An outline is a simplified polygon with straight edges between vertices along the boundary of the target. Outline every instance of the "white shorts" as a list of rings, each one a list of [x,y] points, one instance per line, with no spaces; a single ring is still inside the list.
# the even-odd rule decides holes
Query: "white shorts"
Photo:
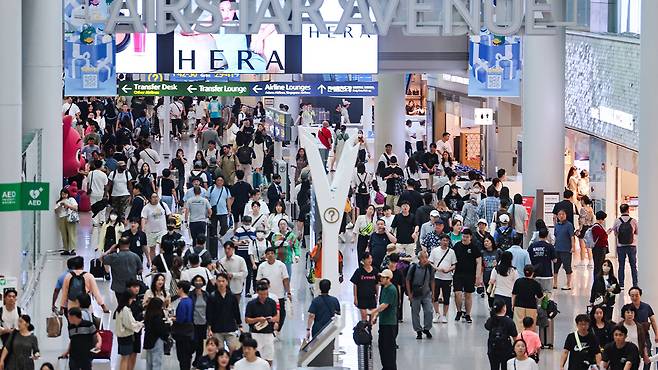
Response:
[[[261,357],[262,358],[268,361],[273,361],[274,353],[274,336],[272,333],[266,334],[256,333],[252,333],[252,338],[258,343],[257,349],[260,353]]]
[[[147,239],[147,246],[151,247],[157,245],[155,244],[159,244],[163,235],[166,234],[166,231],[160,231],[156,232],[148,232],[146,233]]]

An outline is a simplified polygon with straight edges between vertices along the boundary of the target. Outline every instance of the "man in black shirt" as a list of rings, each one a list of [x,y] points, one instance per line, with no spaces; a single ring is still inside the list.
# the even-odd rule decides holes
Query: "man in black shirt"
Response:
[[[245,311],[245,321],[249,326],[253,338],[258,342],[262,358],[271,363],[273,361],[274,353],[273,343],[275,326],[278,327],[279,319],[279,314],[277,308],[277,303],[272,299],[268,297],[269,293],[268,285],[261,281],[256,287],[257,297],[248,302]]]
[[[473,323],[470,315],[472,304],[472,293],[475,292],[475,285],[482,285],[482,258],[480,249],[476,245],[472,243],[472,233],[470,229],[465,229],[462,233],[462,241],[456,243],[453,249],[457,258],[457,262],[453,278],[456,308],[458,310],[454,321],[459,321],[463,318],[467,323]],[[464,303],[464,311],[462,311],[462,303]]]
[[[226,344],[230,351],[235,351],[239,346],[239,344],[236,332],[242,324],[241,315],[239,307],[239,303],[235,295],[228,290],[228,275],[225,273],[221,273],[217,276],[216,283],[217,290],[211,293],[207,302],[206,315],[208,326],[208,336],[214,335],[220,342],[222,346]]]
[[[428,187],[429,189],[433,189],[433,179],[436,174],[436,166],[439,162],[439,155],[438,155],[436,143],[430,143],[430,151],[424,154],[423,159],[421,163],[422,167],[422,172],[429,174]]]
[[[553,264],[556,260],[556,255],[554,247],[547,241],[548,235],[548,229],[543,228],[538,231],[539,239],[531,244],[528,248],[529,257],[535,269],[535,278],[545,292],[550,292],[552,287],[553,273]]]
[[[415,224],[415,218],[412,212],[410,214],[410,205],[408,201],[403,201],[400,205],[402,211],[394,216],[391,226],[395,231],[397,242],[398,251],[402,252],[403,250],[407,255],[414,256],[415,254],[415,242],[418,236],[418,228]]]
[[[524,317],[531,317],[535,322],[537,319],[537,300],[543,297],[543,292],[542,288],[538,282],[534,280],[534,269],[532,265],[526,265],[524,268],[524,277],[517,279],[514,284],[512,292],[512,304],[514,312],[514,319],[518,333],[524,330],[523,321]]]
[[[140,219],[136,218],[137,219],[130,219],[130,229],[123,232],[121,237],[128,237],[130,241],[130,251],[138,255],[143,262],[144,254],[149,258],[148,265],[149,267],[151,262],[149,255],[149,250],[147,245],[147,241],[146,234],[139,229]]]
[[[419,207],[420,207],[424,204],[423,197],[415,188],[416,181],[413,179],[407,179],[406,185],[406,189],[400,195],[397,204],[398,207],[401,207],[402,202],[408,202],[410,206],[410,212],[415,214]]]
[[[417,226],[421,227],[422,225],[430,220],[430,214],[436,208],[432,204],[433,200],[433,196],[431,192],[427,192],[422,195],[424,204],[417,209],[414,213],[415,217],[415,222]]]
[[[575,319],[577,330],[567,335],[564,346],[564,350],[561,357],[560,364],[560,370],[564,370],[568,358],[569,362],[568,370],[589,370],[590,366],[596,364],[600,363],[601,359],[600,349],[598,341],[595,335],[589,330],[590,322],[590,317],[586,314],[578,314]]]
[[[560,210],[564,210],[566,214],[567,218],[566,219],[573,225],[575,225],[574,220],[574,205],[571,200],[575,194],[570,190],[565,190],[563,194],[564,199],[554,205],[552,212],[554,216],[554,223],[557,222],[557,215]]]
[[[612,334],[614,342],[606,344],[602,356],[602,362],[605,363],[608,370],[639,370],[640,358],[638,349],[635,344],[626,341],[628,331],[626,327],[622,325],[618,325],[613,330]]]
[[[488,228],[488,224],[487,220],[483,219],[479,219],[477,225],[477,229],[473,232],[473,236],[472,241],[480,250],[484,250],[484,239],[488,236],[492,236],[487,229]]]
[[[250,194],[252,190],[252,186],[244,180],[245,173],[241,170],[236,170],[235,173],[237,181],[230,189],[232,195],[234,199],[232,207],[232,211],[234,222],[234,228],[237,228],[239,222],[244,212],[245,205],[246,205],[250,198]]]
[[[90,350],[100,351],[102,343],[102,339],[96,330],[96,328],[92,322],[82,319],[82,313],[80,308],[75,307],[68,310],[68,329],[70,342],[67,351],[60,357],[64,358],[68,357],[70,370],[92,370],[92,360],[93,354]]]
[[[386,197],[386,203],[391,209],[395,209],[399,196],[396,190],[396,184],[400,179],[404,178],[404,172],[398,165],[396,156],[391,156],[389,162],[389,166],[384,169],[382,175],[383,179],[386,180],[386,187],[385,191]]]

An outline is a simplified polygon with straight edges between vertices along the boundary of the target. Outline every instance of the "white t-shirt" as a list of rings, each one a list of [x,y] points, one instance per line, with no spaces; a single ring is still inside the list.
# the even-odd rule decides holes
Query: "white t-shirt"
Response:
[[[260,205],[260,213],[266,220],[270,212],[269,208],[266,201],[262,199],[258,201]],[[246,204],[244,210],[243,216],[248,216],[252,217],[252,222],[254,221],[253,217],[252,208],[251,206],[253,202],[254,201],[250,199]]]
[[[491,273],[490,281],[495,281],[496,286],[494,293],[505,297],[512,297],[512,292],[515,281],[517,280],[518,274],[516,269],[511,268],[507,276],[499,276],[496,269],[493,269]]]
[[[69,111],[68,115],[74,117],[76,116],[76,114],[81,112],[79,108],[75,103],[71,103],[65,102],[62,106],[62,113],[64,113],[68,110]]]
[[[457,259],[454,250],[450,249],[444,250],[440,248],[434,248],[431,252],[429,258],[430,263],[438,268],[448,269],[449,268],[457,263]],[[446,273],[441,271],[435,271],[435,279],[446,280],[452,280],[453,272]],[[446,252],[448,254],[443,258],[443,257]]]
[[[273,264],[271,264],[268,262],[263,263],[258,267],[257,276],[257,281],[263,278],[267,278],[270,282],[270,286],[269,291],[279,297],[285,297],[285,289],[283,284],[283,280],[289,278],[287,270],[285,264],[279,260],[275,260]]]
[[[91,190],[91,195],[95,197],[97,196],[101,196],[104,194],[104,190],[108,182],[108,178],[106,174],[102,171],[97,169],[90,172],[87,177],[87,181]]]
[[[137,164],[141,172],[141,167],[143,163],[147,163],[150,169],[150,173],[155,174],[157,173],[157,166],[160,162],[160,158],[158,152],[151,148],[146,148],[140,152],[140,156],[141,162]]]
[[[202,277],[207,281],[208,279],[212,277],[212,276],[208,269],[204,267],[199,266],[197,267],[193,267],[182,271],[180,280],[185,280],[191,282],[194,277],[198,275]],[[207,289],[204,286],[203,290]]]
[[[507,369],[514,370],[538,370],[539,368],[537,364],[532,358],[528,358],[522,361],[515,359],[517,358],[512,358],[507,361]]]
[[[162,232],[166,231],[166,215],[171,213],[167,204],[161,201],[159,204],[154,205],[149,202],[143,208],[141,213],[141,217],[145,220],[145,232],[155,233],[156,232]]]
[[[437,151],[439,154],[439,158],[446,150],[451,156],[453,155],[453,151],[452,146],[450,142],[445,142],[442,140],[438,140],[436,144],[437,144]]]
[[[426,135],[426,126],[424,126],[418,125],[416,128],[416,141],[422,141],[424,142]]]
[[[130,195],[128,188],[128,182],[133,179],[131,174],[126,170],[122,173],[115,171],[111,172],[108,178],[111,181],[113,181],[112,192],[111,196],[125,196]]]
[[[413,143],[416,141],[415,134],[416,136],[415,130],[411,127],[405,125],[405,141],[412,143]]]
[[[180,119],[184,110],[184,105],[180,102],[174,102],[170,103],[170,118],[173,119]]]
[[[381,219],[384,220],[386,227],[387,230],[390,231],[393,220],[395,216],[393,214],[390,216],[382,216]]]
[[[254,362],[250,362],[245,358],[242,359],[236,362],[234,369],[237,370],[270,370],[271,368],[267,361],[259,357],[258,356]]]
[[[2,322],[2,327],[6,329],[16,329],[18,328],[18,324],[19,318],[18,309],[16,308],[12,311],[7,311],[9,310],[5,307],[4,306],[1,320]]]

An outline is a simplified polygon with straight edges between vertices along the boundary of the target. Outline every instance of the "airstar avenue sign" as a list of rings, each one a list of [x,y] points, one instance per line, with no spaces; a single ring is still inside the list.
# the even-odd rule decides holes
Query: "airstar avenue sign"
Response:
[[[386,35],[391,25],[402,26],[407,35],[423,36],[479,34],[481,27],[485,27],[491,32],[498,35],[516,35],[523,27],[525,34],[550,34],[556,31],[553,27],[572,25],[557,16],[566,12],[554,8],[566,0],[425,0],[420,2],[416,0],[260,0],[243,0],[238,3],[232,2],[232,7],[240,13],[239,20],[224,24],[220,13],[219,0],[113,0],[105,29],[107,33],[120,32],[149,32],[163,34],[171,32],[178,26],[186,33],[218,33],[221,27],[226,27],[225,32],[243,34],[257,34],[262,24],[274,24],[280,34],[301,34],[303,22],[314,24],[320,33],[329,34],[327,25],[320,12],[324,2],[338,1],[343,11],[333,33],[341,34],[351,25],[361,25],[367,34]],[[138,13],[140,3],[142,12]],[[505,14],[511,14],[506,20]]]

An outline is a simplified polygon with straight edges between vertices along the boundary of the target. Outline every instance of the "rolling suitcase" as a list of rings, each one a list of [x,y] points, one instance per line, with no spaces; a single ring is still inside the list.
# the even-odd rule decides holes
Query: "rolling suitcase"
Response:
[[[95,278],[104,278],[105,274],[105,270],[103,264],[100,260],[101,259],[92,259],[90,262],[90,272],[94,277]]]
[[[543,348],[548,349],[553,349],[554,345],[554,324],[552,319],[548,319],[548,326],[538,327],[540,340]]]

